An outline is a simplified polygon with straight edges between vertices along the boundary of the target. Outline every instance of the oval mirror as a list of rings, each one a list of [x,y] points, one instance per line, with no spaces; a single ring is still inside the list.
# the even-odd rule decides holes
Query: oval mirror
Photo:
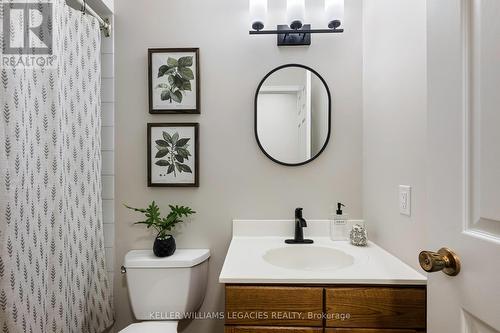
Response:
[[[303,65],[289,64],[278,67],[265,76],[258,86],[255,98],[255,135],[260,148],[270,159],[283,165],[292,166],[302,165],[311,161],[318,157],[326,147],[330,136],[331,98],[327,84],[317,72]]]

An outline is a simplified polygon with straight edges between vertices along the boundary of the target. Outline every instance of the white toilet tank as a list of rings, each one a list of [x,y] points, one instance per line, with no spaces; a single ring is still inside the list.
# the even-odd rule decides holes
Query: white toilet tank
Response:
[[[206,290],[208,274],[208,260],[211,252],[207,249],[178,249],[172,256],[163,258],[156,257],[151,250],[132,250],[126,254],[124,265],[126,269],[127,283],[131,304],[135,317],[139,320],[179,320],[183,318],[185,313],[198,310],[204,299]]]

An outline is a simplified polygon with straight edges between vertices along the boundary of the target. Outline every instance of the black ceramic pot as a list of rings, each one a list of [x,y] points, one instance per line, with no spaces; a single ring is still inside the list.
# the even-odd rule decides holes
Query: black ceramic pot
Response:
[[[176,250],[176,243],[174,237],[170,235],[168,235],[164,238],[159,238],[157,237],[154,242],[153,249],[154,254],[158,257],[167,257],[173,255]]]

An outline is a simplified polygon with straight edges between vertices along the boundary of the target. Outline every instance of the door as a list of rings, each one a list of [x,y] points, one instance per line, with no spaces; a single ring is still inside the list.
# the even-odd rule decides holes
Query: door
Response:
[[[300,153],[299,138],[297,130],[298,109],[297,94],[297,90],[281,91],[267,91],[259,95],[258,103],[259,113],[258,123],[259,137],[264,149],[272,156],[278,160],[283,161],[290,161],[294,163],[302,160]]]
[[[458,276],[452,277],[438,272],[429,275],[428,298],[428,324],[430,333],[500,333],[500,23],[498,19],[500,12],[500,0],[427,0],[428,90],[428,203],[428,235],[430,251],[446,246],[452,248],[461,257],[462,269]]]

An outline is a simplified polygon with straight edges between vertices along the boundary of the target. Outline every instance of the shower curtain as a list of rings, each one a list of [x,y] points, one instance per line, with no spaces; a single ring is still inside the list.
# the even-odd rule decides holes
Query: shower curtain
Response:
[[[72,333],[101,332],[113,323],[109,282],[105,268],[101,203],[100,80],[100,33],[97,19],[69,8],[63,0],[53,0],[53,52],[57,63],[51,68],[2,68],[0,82],[0,292],[0,333],[44,332],[55,333]],[[15,22],[12,26],[16,29],[22,25]]]

